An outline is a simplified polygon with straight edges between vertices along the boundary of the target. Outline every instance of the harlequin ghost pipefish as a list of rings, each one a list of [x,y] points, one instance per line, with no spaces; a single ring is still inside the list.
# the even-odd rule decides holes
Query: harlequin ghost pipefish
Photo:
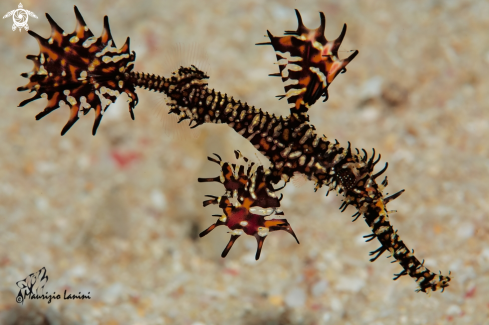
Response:
[[[431,271],[422,264],[406,246],[390,223],[387,204],[401,195],[404,189],[385,198],[383,191],[388,184],[386,176],[379,184],[376,180],[387,170],[388,163],[380,172],[374,173],[374,167],[380,159],[374,151],[369,158],[365,149],[352,151],[349,142],[346,148],[316,133],[316,128],[309,122],[308,110],[321,98],[328,99],[328,87],[339,73],[346,73],[346,66],[357,56],[358,50],[343,60],[338,57],[338,51],[346,32],[346,23],[337,39],[328,41],[324,36],[325,16],[320,12],[321,25],[316,29],[306,29],[297,10],[298,30],[286,31],[284,36],[275,36],[268,32],[269,42],[256,45],[271,45],[276,53],[279,72],[270,75],[280,77],[284,83],[285,94],[276,97],[286,98],[290,108],[289,116],[275,116],[208,87],[206,73],[193,66],[180,68],[167,77],[133,71],[136,53],[130,52],[129,37],[121,48],[117,48],[111,35],[107,16],[105,16],[102,35],[96,38],[87,26],[79,11],[75,6],[76,28],[71,34],[65,33],[47,13],[46,16],[51,26],[51,36],[44,38],[30,30],[29,34],[39,41],[40,54],[26,56],[35,63],[32,72],[20,74],[29,79],[28,84],[17,90],[36,92],[33,97],[21,102],[19,107],[39,98],[47,98],[47,107],[36,116],[37,120],[57,109],[63,102],[70,107],[69,119],[61,132],[63,136],[81,116],[93,110],[95,117],[92,133],[95,134],[105,112],[123,91],[127,94],[130,117],[134,119],[133,110],[138,102],[135,87],[144,88],[165,94],[168,98],[169,113],[179,115],[179,122],[189,119],[191,128],[207,123],[225,123],[245,138],[270,161],[269,169],[251,163],[236,150],[236,157],[244,159],[245,165],[226,163],[218,154],[207,159],[220,165],[220,175],[209,178],[199,178],[198,182],[219,182],[225,187],[225,193],[220,196],[210,196],[202,205],[217,204],[223,212],[214,224],[200,234],[201,238],[218,226],[228,226],[231,237],[221,256],[225,257],[236,240],[245,233],[257,239],[256,259],[259,259],[264,241],[270,232],[282,230],[288,232],[299,242],[290,225],[279,208],[282,197],[277,197],[276,192],[284,187],[296,172],[315,182],[315,191],[324,185],[344,196],[342,212],[350,205],[356,208],[353,221],[362,216],[373,233],[363,236],[369,241],[377,239],[382,246],[370,253],[372,262],[387,250],[404,270],[395,276],[394,281],[405,274],[416,279],[419,291],[429,293],[447,287],[451,278]],[[273,187],[283,180],[285,184],[280,188]]]

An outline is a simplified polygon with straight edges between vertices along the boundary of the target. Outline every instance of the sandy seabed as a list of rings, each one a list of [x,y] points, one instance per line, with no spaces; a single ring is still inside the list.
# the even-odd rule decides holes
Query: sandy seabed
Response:
[[[209,71],[210,86],[272,113],[288,114],[287,104],[273,97],[284,92],[281,80],[266,75],[278,72],[272,47],[255,47],[269,29],[275,36],[297,27],[294,7],[301,11],[306,27],[317,28],[320,10],[327,16],[326,38],[337,38],[344,22],[349,27],[339,55],[344,58],[355,48],[361,52],[329,88],[329,101],[312,106],[311,119],[319,134],[359,148],[382,153],[381,165],[388,161],[389,192],[407,191],[388,207],[398,211],[389,218],[403,240],[430,269],[454,274],[452,282],[444,293],[415,293],[416,283],[408,276],[392,282],[392,275],[402,268],[384,257],[370,264],[368,252],[377,249],[376,241],[365,243],[362,236],[372,232],[361,219],[351,224],[352,207],[340,214],[341,197],[313,191],[313,183],[296,180],[284,188],[283,210],[301,242],[299,246],[286,232],[270,234],[258,263],[254,259],[256,239],[240,237],[226,259],[219,257],[230,236],[222,226],[201,240],[197,234],[216,220],[210,216],[220,211],[215,207],[201,207],[205,194],[222,195],[222,185],[197,183],[197,178],[218,176],[218,167],[205,159],[214,152],[234,163],[233,150],[238,149],[255,162],[268,163],[248,142],[225,125],[203,125],[191,131],[168,115],[163,96],[140,89],[135,122],[129,118],[124,97],[110,107],[94,138],[91,134],[93,112],[81,118],[63,138],[59,134],[70,113],[64,106],[36,123],[34,116],[46,107],[43,99],[18,109],[17,104],[31,95],[14,90],[27,82],[20,75],[33,67],[24,55],[39,53],[37,42],[25,32],[11,31],[12,18],[2,20],[0,31],[0,94],[1,98],[0,147],[0,324],[206,324],[489,324],[489,75],[489,2],[485,1],[154,1],[75,1],[94,35],[100,35],[104,15],[109,15],[112,34],[118,46],[131,36],[131,49],[138,53],[134,70],[167,75],[180,63],[199,62]],[[47,12],[69,33],[76,26],[72,1],[24,1],[22,5],[40,18],[29,18],[30,29],[47,38],[51,30],[43,12]],[[45,266],[49,279],[44,290],[53,293],[90,294],[90,300],[27,300],[17,305],[17,282]],[[15,1],[0,2],[3,14],[18,7]]]

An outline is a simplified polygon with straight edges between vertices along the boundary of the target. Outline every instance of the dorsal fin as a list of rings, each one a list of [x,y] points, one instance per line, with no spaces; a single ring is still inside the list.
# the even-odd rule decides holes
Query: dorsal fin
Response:
[[[298,27],[296,31],[286,31],[284,36],[279,37],[273,36],[268,30],[267,32],[273,47],[275,51],[282,79],[285,84],[286,97],[290,105],[291,113],[302,113],[307,111],[321,96],[325,97],[324,102],[328,97],[327,87],[339,73],[346,71],[345,66],[359,53],[355,50],[347,59],[339,60],[337,52],[346,32],[346,23],[340,35],[336,40],[329,41],[324,37],[325,23],[325,15],[320,11],[321,25],[316,29],[309,29],[303,25],[301,15],[296,8],[296,13],[298,21]]]
[[[39,41],[40,53],[36,56],[28,55],[27,58],[34,61],[34,69],[30,72],[21,75],[29,79],[29,83],[17,90],[22,91],[28,90],[37,92],[32,98],[23,101],[18,106],[23,106],[30,102],[39,98],[46,98],[48,103],[44,110],[36,116],[37,121],[59,107],[60,101],[64,101],[70,108],[70,116],[61,133],[63,136],[78,119],[81,111],[86,114],[93,108],[95,112],[95,120],[92,132],[94,135],[104,113],[110,104],[114,102],[122,92],[126,92],[129,97],[129,111],[134,120],[133,109],[139,100],[131,83],[125,81],[125,74],[132,71],[136,53],[129,51],[129,37],[120,50],[116,48],[111,35],[107,16],[105,16],[102,35],[98,38],[93,36],[76,6],[74,7],[77,24],[74,32],[67,35],[47,13],[46,16],[51,26],[51,35],[47,40],[32,31],[28,32]]]

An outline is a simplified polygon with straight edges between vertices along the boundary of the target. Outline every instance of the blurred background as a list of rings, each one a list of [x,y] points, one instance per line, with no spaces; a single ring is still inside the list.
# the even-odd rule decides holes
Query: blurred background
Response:
[[[383,155],[379,168],[388,160],[389,192],[407,191],[388,207],[399,211],[389,217],[407,246],[434,272],[451,270],[454,277],[445,293],[415,293],[416,283],[408,276],[392,282],[392,275],[402,268],[383,257],[370,264],[368,253],[378,247],[376,240],[365,244],[362,236],[372,232],[361,219],[351,224],[352,207],[340,214],[341,198],[322,189],[314,194],[313,183],[297,178],[284,189],[283,210],[301,242],[300,246],[285,232],[270,234],[258,263],[254,259],[256,240],[242,235],[225,260],[219,256],[230,238],[222,226],[200,240],[197,234],[213,223],[217,207],[201,207],[205,194],[222,195],[221,184],[197,183],[197,177],[217,177],[220,168],[205,158],[213,153],[235,163],[233,150],[238,149],[252,160],[267,165],[266,159],[226,125],[204,125],[192,130],[168,115],[163,96],[140,89],[135,122],[130,119],[124,97],[110,107],[94,138],[91,134],[93,112],[80,119],[64,137],[59,135],[70,114],[65,106],[36,122],[34,116],[47,105],[43,98],[19,109],[17,104],[32,95],[15,89],[28,82],[19,73],[31,71],[33,63],[24,56],[39,53],[38,42],[24,31],[12,31],[12,17],[3,19],[0,31],[0,94],[1,98],[0,147],[0,323],[5,324],[354,324],[489,324],[489,155],[489,78],[489,2],[485,1],[252,1],[27,1],[21,3],[40,18],[28,18],[30,29],[47,38],[51,29],[43,13],[48,12],[61,27],[71,33],[76,23],[72,5],[77,5],[90,29],[97,37],[102,32],[103,16],[108,14],[113,37],[118,46],[131,36],[131,49],[138,53],[134,70],[167,75],[180,64],[198,62],[210,73],[210,86],[272,113],[288,114],[287,103],[273,97],[284,92],[280,79],[266,76],[278,72],[272,47],[254,47],[255,42],[264,42],[267,28],[274,36],[298,27],[294,8],[300,9],[306,27],[319,27],[319,11],[326,13],[326,38],[335,40],[345,22],[349,27],[339,57],[346,57],[352,49],[361,52],[329,88],[330,100],[312,106],[311,120],[320,134],[371,152],[372,147]],[[25,301],[22,306],[14,301],[19,290],[15,283],[45,266],[49,277],[45,292],[90,293],[91,300]],[[1,1],[2,15],[18,7],[18,1]]]

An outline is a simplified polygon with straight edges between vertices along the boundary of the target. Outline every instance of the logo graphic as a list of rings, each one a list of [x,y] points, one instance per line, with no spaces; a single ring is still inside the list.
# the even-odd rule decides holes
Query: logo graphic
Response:
[[[18,303],[23,303],[26,297],[39,296],[40,292],[42,296],[42,291],[44,287],[48,280],[48,276],[46,274],[46,267],[42,267],[37,273],[33,273],[24,279],[16,283],[20,290],[17,296],[16,301]]]
[[[74,294],[67,294],[67,290],[64,290],[64,294],[63,297],[55,292],[53,294],[43,293],[44,286],[45,286],[48,280],[48,276],[46,274],[46,268],[42,267],[37,273],[33,273],[24,279],[16,283],[20,290],[16,298],[17,303],[23,303],[26,298],[32,299],[39,299],[48,300],[48,304],[51,303],[51,300],[61,300],[62,298],[65,300],[78,300],[91,299],[89,291],[87,295],[80,293],[78,295]]]
[[[18,9],[10,11],[5,16],[4,14],[3,19],[8,17],[13,16],[13,20],[14,24],[12,26],[12,30],[15,31],[17,27],[18,28],[20,33],[23,27],[27,32],[29,29],[29,27],[27,23],[28,19],[28,15],[37,19],[38,18],[33,12],[23,9],[23,5],[19,2]]]

